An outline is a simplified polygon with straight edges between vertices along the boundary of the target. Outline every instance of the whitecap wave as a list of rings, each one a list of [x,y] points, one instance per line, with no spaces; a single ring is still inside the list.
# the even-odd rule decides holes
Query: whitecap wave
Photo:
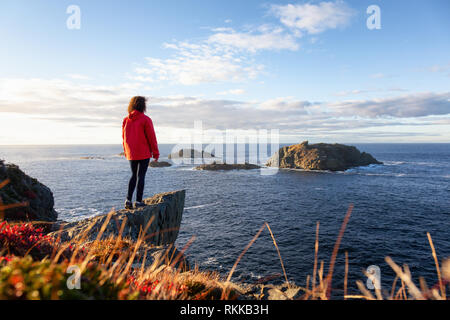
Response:
[[[193,206],[185,208],[185,210],[196,209],[212,206],[217,204],[221,202],[213,202],[215,203],[210,203],[201,205]]]
[[[81,219],[89,218],[103,214],[105,213],[95,208],[87,207],[85,207],[81,206],[83,207],[78,207],[69,209],[63,208],[55,208],[56,211],[61,214],[68,218],[64,219],[70,221],[75,221]]]
[[[389,166],[394,166],[406,164],[408,162],[402,161],[386,161],[385,160],[384,165]]]
[[[202,265],[208,266],[209,265],[213,265],[217,264],[217,259],[213,257],[211,257],[207,258],[203,263],[202,261]]]

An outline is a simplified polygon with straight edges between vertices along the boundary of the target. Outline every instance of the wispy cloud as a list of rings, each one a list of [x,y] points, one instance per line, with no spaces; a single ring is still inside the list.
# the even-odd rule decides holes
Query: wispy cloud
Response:
[[[343,1],[335,1],[333,2],[321,2],[317,4],[308,3],[302,4],[272,5],[271,9],[274,15],[278,17],[282,24],[294,31],[297,36],[301,36],[305,33],[310,34],[318,34],[330,29],[335,29],[344,27],[349,24],[351,19],[355,14],[355,10],[351,8]]]
[[[419,93],[394,97],[374,99],[372,100],[357,100],[338,102],[332,103],[329,105],[336,114],[349,115],[354,115],[371,118],[386,117],[408,118],[419,117],[423,117],[433,115],[445,115],[450,114],[450,91],[443,93]]]
[[[205,42],[198,44],[186,42],[173,43],[165,44],[165,48],[175,53],[169,58],[162,59],[151,57],[146,58],[147,65],[135,69],[137,76],[131,78],[135,80],[152,82],[157,81],[168,82],[173,84],[194,85],[204,83],[229,82],[241,82],[249,79],[253,79],[263,70],[263,66],[255,63],[249,57],[232,50],[228,47],[215,44],[210,44]]]
[[[416,71],[420,71],[423,72],[423,71],[427,72],[436,73],[440,73],[450,77],[450,63],[446,63],[448,64],[434,64],[434,65],[423,68],[420,68]]]
[[[283,28],[268,25],[264,25],[257,28],[256,30],[247,32],[238,32],[233,29],[226,29],[216,30],[217,32],[208,38],[209,43],[219,44],[228,48],[246,50],[254,53],[263,50],[290,50],[294,51],[299,49],[299,45],[294,37],[286,32]]]
[[[91,78],[85,75],[79,74],[67,74],[67,77],[71,78],[69,79],[80,80],[88,80]]]
[[[246,92],[245,91],[244,89],[229,89],[231,90],[222,91],[217,93],[217,95],[242,95]]]
[[[170,84],[195,85],[206,83],[229,82],[241,82],[256,79],[262,72],[264,65],[255,62],[255,55],[262,51],[279,51],[284,50],[295,51],[300,49],[299,38],[303,32],[310,34],[316,34],[332,29],[343,27],[348,24],[355,11],[342,1],[322,2],[318,4],[274,5],[269,9],[270,14],[274,15],[280,20],[275,24],[262,24],[258,26],[247,26],[238,30],[229,26],[216,28],[211,28],[211,34],[202,39],[179,41],[164,44],[164,48],[171,51],[169,58],[147,57],[145,65],[135,68],[133,74],[128,77],[133,80],[152,83],[159,82],[166,82]],[[318,38],[314,37],[311,41],[315,42]],[[226,24],[232,22],[227,20]]]
[[[374,93],[389,92],[407,92],[408,90],[403,88],[397,87],[391,87],[387,88],[383,88],[363,89],[348,90],[344,91],[340,91],[334,94],[336,96],[346,96],[361,95]]]
[[[135,75],[130,76],[134,80],[148,82],[168,82],[172,84],[193,85],[205,83],[230,82],[241,82],[254,79],[263,71],[264,66],[255,62],[254,53],[265,50],[299,50],[299,45],[294,37],[279,26],[264,25],[245,31],[237,31],[232,28],[212,28],[212,34],[204,39],[195,42],[189,41],[181,41],[164,44],[164,48],[172,52],[169,58],[146,57],[146,65],[135,68]]]

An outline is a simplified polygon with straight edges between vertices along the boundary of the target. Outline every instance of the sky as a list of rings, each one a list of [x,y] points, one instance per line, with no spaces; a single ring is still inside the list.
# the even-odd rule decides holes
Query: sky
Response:
[[[133,95],[142,95],[148,98],[148,115],[153,119],[159,143],[176,143],[186,140],[197,121],[201,121],[204,129],[279,130],[281,143],[308,141],[317,142],[450,142],[450,2],[446,0],[383,1],[379,0],[271,1],[235,0],[219,1],[196,0],[150,1],[41,1],[2,0],[0,4],[0,37],[2,45],[0,52],[0,145],[30,144],[121,144],[121,121],[127,114],[127,105]],[[371,5],[379,6],[379,20],[372,20],[374,11],[366,12]],[[368,28],[368,18],[371,23],[379,21],[378,28]]]

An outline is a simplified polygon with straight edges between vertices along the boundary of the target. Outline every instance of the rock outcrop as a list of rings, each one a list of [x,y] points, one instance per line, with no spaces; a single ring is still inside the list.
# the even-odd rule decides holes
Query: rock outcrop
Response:
[[[362,166],[366,166],[372,164],[382,164],[369,154],[364,152],[361,153],[356,147],[339,144],[324,144],[326,143],[310,144],[306,141],[300,144],[283,147],[267,162],[267,166],[284,168],[288,168],[310,170],[320,170],[343,171],[353,167]]]
[[[26,204],[22,206],[12,207],[4,211],[4,219],[12,221],[27,221],[27,220],[52,222],[57,220],[57,213],[54,209],[54,201],[53,194],[49,188],[39,182],[38,180],[27,175],[16,165],[12,164],[5,164],[3,160],[0,160],[0,182],[9,181],[0,191],[0,198],[4,205],[12,205],[22,203]]]
[[[134,241],[138,239],[140,231],[145,229],[148,224],[149,224],[145,237],[146,243],[156,246],[161,246],[173,244],[177,238],[183,214],[185,198],[185,190],[177,191],[159,194],[144,200],[147,206],[142,208],[130,210],[123,209],[113,213],[100,239],[105,239],[111,236],[118,236],[123,222],[125,220],[125,226],[122,233],[122,237],[127,238]],[[102,226],[108,217],[108,214],[98,216],[71,223],[60,223],[54,226],[54,229],[60,229],[49,234],[55,237],[60,237],[62,241],[70,241],[83,234],[87,234],[85,241],[92,241],[96,239]]]
[[[80,157],[81,160],[104,160],[106,159],[102,157],[90,156],[83,156],[85,157]]]
[[[285,283],[276,285],[274,284],[259,284],[241,285],[241,294],[244,295],[240,298],[243,300],[295,300],[300,299],[303,293],[304,293],[301,288],[293,283]]]
[[[152,161],[149,163],[149,167],[155,168],[170,167],[171,165],[171,163],[165,161],[161,161],[155,162],[157,161]]]
[[[227,170],[225,171],[232,170],[247,170],[258,169],[261,167],[260,166],[253,164],[246,163],[244,164],[234,164],[218,163],[214,162],[210,164],[204,164],[200,165],[195,168],[197,170],[205,170],[212,171]]]
[[[190,159],[199,158],[212,158],[216,157],[214,155],[204,151],[199,151],[192,149],[182,149],[178,151],[179,152],[169,154],[168,158],[170,159],[185,158],[192,158]]]

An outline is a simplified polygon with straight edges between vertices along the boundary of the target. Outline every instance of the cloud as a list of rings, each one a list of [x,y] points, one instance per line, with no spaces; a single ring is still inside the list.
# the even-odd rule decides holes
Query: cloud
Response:
[[[221,30],[208,38],[208,42],[222,45],[227,47],[244,50],[247,50],[253,53],[262,50],[290,50],[295,51],[299,49],[299,45],[296,40],[292,35],[286,33],[283,28],[264,25],[259,27],[256,31],[244,32],[237,32],[233,29]]]
[[[371,89],[353,90],[341,91],[333,94],[336,96],[345,96],[358,95],[374,93],[383,92],[405,92],[409,90],[403,88],[397,87],[389,87],[391,88],[381,89],[382,88],[375,89]]]
[[[260,104],[259,109],[264,110],[272,110],[280,112],[281,111],[286,112],[298,112],[302,114],[307,114],[307,107],[314,105],[308,101],[302,101],[294,100],[290,97],[280,97],[278,98],[272,99],[265,101]]]
[[[445,115],[450,114],[450,91],[443,93],[422,93],[406,95],[395,97],[384,98],[369,100],[358,100],[339,102],[329,104],[329,107],[338,115],[354,115],[371,118],[384,117],[409,118],[418,117],[423,117],[433,115]]]
[[[295,32],[297,36],[301,36],[305,32],[309,34],[318,34],[330,29],[341,28],[347,26],[354,15],[356,11],[351,8],[343,1],[335,1],[333,2],[321,2],[317,4],[310,4],[312,3],[301,4],[272,5],[271,12],[280,19],[280,22]]]
[[[145,82],[167,82],[171,84],[194,85],[206,83],[231,82],[242,82],[255,79],[264,69],[263,65],[255,62],[253,55],[262,50],[298,50],[299,46],[294,37],[279,26],[263,25],[246,31],[237,31],[232,28],[215,28],[211,30],[212,34],[204,39],[195,42],[183,41],[164,43],[163,48],[172,51],[171,57],[166,58],[146,57],[146,64],[135,68],[133,75],[129,75],[129,79]]]
[[[95,86],[79,84],[69,80],[53,79],[26,79],[15,78],[11,79],[0,79],[0,113],[16,113],[61,118],[71,117],[75,116],[88,118],[88,121],[97,118],[99,122],[109,119],[117,117],[121,115],[131,96],[137,93],[136,87],[128,83],[115,86]]]
[[[71,78],[69,79],[80,80],[88,80],[91,78],[85,75],[77,74],[67,74],[67,77]]]
[[[230,90],[219,92],[218,91],[217,95],[242,95],[246,92],[245,91],[244,89],[230,89]]]
[[[426,68],[427,71],[435,73],[440,72],[448,72],[450,69],[450,63],[446,65],[442,65],[436,64],[430,67]]]
[[[232,82],[243,82],[255,79],[264,71],[264,65],[255,62],[255,55],[262,51],[299,50],[300,46],[297,38],[304,32],[315,34],[347,25],[355,12],[342,1],[322,2],[318,4],[276,5],[271,6],[270,12],[279,18],[280,22],[276,24],[263,24],[259,26],[247,26],[241,30],[237,30],[228,26],[209,29],[212,33],[204,38],[193,41],[178,41],[163,44],[164,49],[173,51],[169,58],[147,57],[145,64],[134,69],[134,74],[127,76],[132,80],[151,83],[160,82],[174,84],[191,85]],[[316,42],[315,36],[311,41]],[[227,25],[231,22],[227,20]]]
[[[450,63],[446,63],[448,64],[434,64],[434,65],[423,68],[419,68],[415,71],[425,72],[438,73],[446,75],[448,77],[450,77]]]
[[[389,133],[391,128],[398,126],[410,128],[424,126],[448,126],[450,119],[450,92],[444,93],[420,93],[380,99],[319,102],[296,99],[292,97],[279,97],[262,101],[247,101],[236,99],[210,99],[188,96],[156,96],[148,97],[148,113],[152,118],[158,131],[166,127],[162,142],[169,132],[175,132],[180,129],[192,129],[194,121],[201,120],[205,129],[280,129],[283,135],[307,135],[321,137],[334,137],[351,132],[373,128],[383,128],[383,132]],[[91,128],[100,135],[105,130],[112,130],[114,135],[120,131],[121,121],[126,114],[127,105],[131,96],[143,93],[132,83],[110,86],[83,85],[72,81],[55,79],[51,80],[39,79],[0,79],[0,119],[4,115],[19,114],[23,118],[34,119],[38,121],[51,120],[51,123],[67,123],[70,127]],[[75,128],[72,134],[77,134]]]
[[[173,50],[174,54],[170,58],[163,59],[148,57],[146,59],[147,64],[143,67],[139,67],[134,70],[137,76],[131,78],[138,81],[152,82],[159,81],[168,82],[172,84],[193,85],[204,83],[229,82],[241,82],[249,79],[253,79],[263,70],[263,66],[256,64],[246,56],[234,51],[229,48],[215,44],[202,43],[198,44],[186,42],[165,44],[165,48]]]

